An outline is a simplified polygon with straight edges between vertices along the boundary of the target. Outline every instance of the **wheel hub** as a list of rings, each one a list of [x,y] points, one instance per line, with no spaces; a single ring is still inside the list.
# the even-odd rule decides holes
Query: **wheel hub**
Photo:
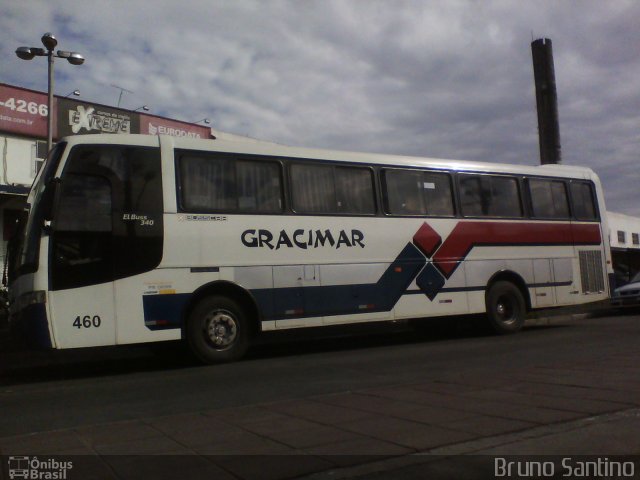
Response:
[[[496,312],[500,319],[504,324],[510,324],[516,322],[515,315],[515,308],[512,301],[508,298],[501,298],[498,302],[496,306]]]
[[[225,348],[231,346],[235,341],[237,337],[237,322],[231,313],[223,310],[219,310],[211,313],[206,322],[206,333],[210,342],[217,348]]]

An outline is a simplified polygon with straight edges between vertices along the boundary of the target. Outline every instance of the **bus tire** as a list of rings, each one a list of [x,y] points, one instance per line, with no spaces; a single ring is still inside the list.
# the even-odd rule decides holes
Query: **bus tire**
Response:
[[[497,281],[490,286],[486,296],[486,311],[488,324],[492,331],[497,334],[505,334],[514,333],[520,330],[524,325],[526,313],[526,306],[524,298],[519,288],[509,281]]]
[[[210,364],[234,361],[242,357],[246,352],[249,346],[250,335],[249,328],[249,319],[247,313],[236,301],[224,296],[211,296],[203,299],[197,304],[189,316],[187,326],[187,341],[191,350],[198,359],[205,363]]]

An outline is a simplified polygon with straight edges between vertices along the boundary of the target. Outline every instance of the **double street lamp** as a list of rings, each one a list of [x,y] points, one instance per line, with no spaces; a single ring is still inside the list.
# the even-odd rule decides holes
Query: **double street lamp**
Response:
[[[30,60],[37,56],[48,56],[48,102],[47,125],[47,150],[51,151],[53,140],[53,125],[52,121],[54,80],[54,57],[64,58],[73,65],[79,65],[83,64],[85,60],[83,56],[76,52],[59,50],[54,53],[54,50],[57,45],[58,41],[49,31],[40,38],[45,48],[33,47],[18,47],[15,53],[18,57],[24,60]]]

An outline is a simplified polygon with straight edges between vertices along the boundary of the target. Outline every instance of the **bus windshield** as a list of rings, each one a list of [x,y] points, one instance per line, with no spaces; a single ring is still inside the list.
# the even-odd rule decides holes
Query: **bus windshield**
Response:
[[[41,204],[46,185],[54,176],[66,146],[66,142],[58,142],[50,152],[42,170],[36,178],[28,197],[26,220],[22,218],[16,237],[18,244],[12,253],[13,257],[10,261],[11,278],[15,278],[16,274],[32,273],[37,270],[41,231],[44,219],[43,217],[46,206]]]

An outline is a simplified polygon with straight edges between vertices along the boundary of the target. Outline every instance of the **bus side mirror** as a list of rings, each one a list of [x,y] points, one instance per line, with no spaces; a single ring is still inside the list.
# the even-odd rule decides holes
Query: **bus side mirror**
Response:
[[[41,200],[41,204],[43,209],[43,220],[50,223],[53,218],[54,209],[53,209],[58,188],[60,184],[60,178],[53,178],[48,181],[43,193]]]

